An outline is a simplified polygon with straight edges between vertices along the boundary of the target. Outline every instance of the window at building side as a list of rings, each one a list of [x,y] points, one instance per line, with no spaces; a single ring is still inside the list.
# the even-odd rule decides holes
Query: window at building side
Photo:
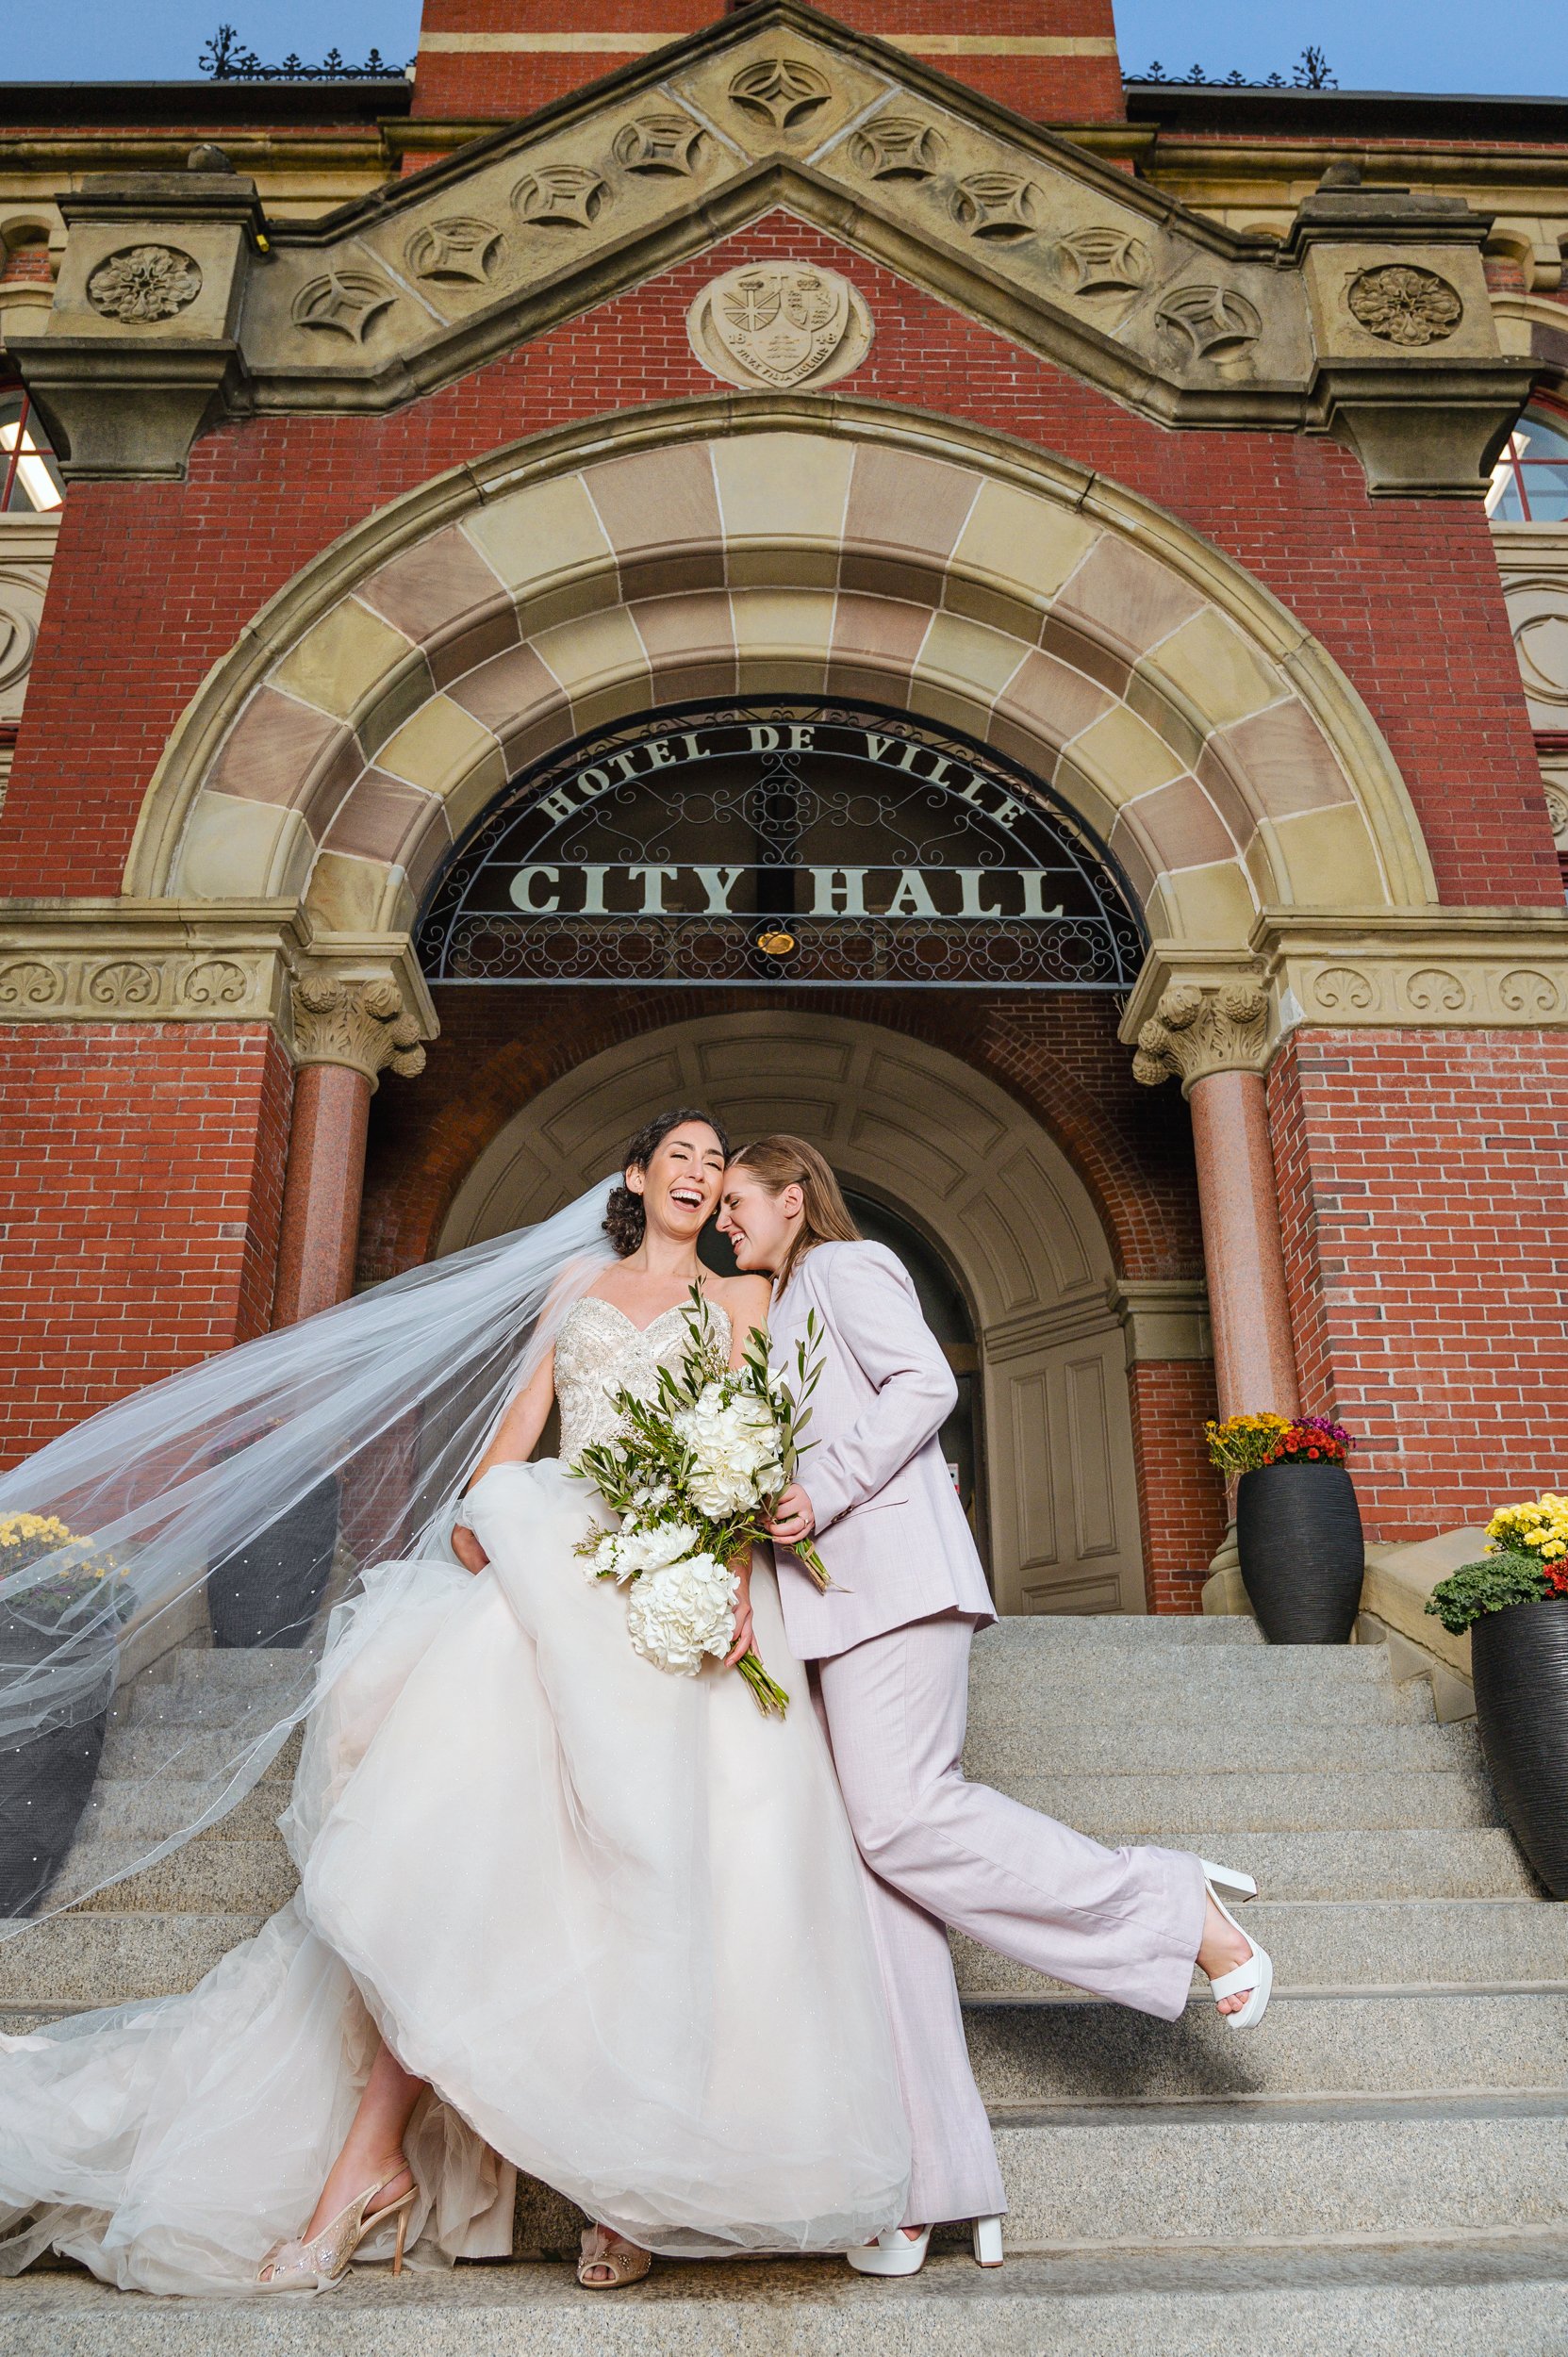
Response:
[[[19,387],[0,387],[0,513],[54,511],[63,503],[63,483],[56,456],[25,391]]]
[[[1527,411],[1497,461],[1487,499],[1487,513],[1494,522],[1568,522],[1568,412],[1538,406]]]

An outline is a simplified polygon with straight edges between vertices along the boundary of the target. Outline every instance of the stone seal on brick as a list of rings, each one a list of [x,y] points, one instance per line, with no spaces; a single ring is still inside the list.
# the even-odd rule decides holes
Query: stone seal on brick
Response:
[[[1419,348],[1448,338],[1463,317],[1463,304],[1457,290],[1438,273],[1411,264],[1390,264],[1365,271],[1352,280],[1346,297],[1351,313],[1369,334],[1379,339],[1407,348]]]
[[[801,261],[748,264],[718,278],[701,292],[686,314],[691,347],[701,365],[722,380],[751,389],[780,389],[825,385],[858,366],[869,350],[873,330],[869,310],[858,291],[845,277]]]
[[[194,302],[202,288],[202,272],[193,257],[180,249],[157,244],[145,244],[124,249],[108,256],[91,275],[87,288],[88,300],[100,315],[129,324],[154,323],[177,315]]]

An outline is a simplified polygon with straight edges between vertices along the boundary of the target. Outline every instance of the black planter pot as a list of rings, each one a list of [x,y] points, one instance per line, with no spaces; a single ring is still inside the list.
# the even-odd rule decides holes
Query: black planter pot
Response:
[[[1263,1632],[1271,1644],[1345,1644],[1357,1617],[1364,1573],[1364,1542],[1354,1486],[1345,1466],[1308,1462],[1275,1465],[1243,1474],[1238,1486],[1236,1531],[1242,1579]]]
[[[97,1674],[92,1698],[102,1697],[87,1714],[22,1743],[0,1743],[0,1919],[29,1915],[46,1895],[70,1850],[95,1781],[113,1688],[114,1650],[112,1640],[97,1632],[80,1640],[81,1651]],[[60,1641],[58,1632],[40,1630],[0,1607],[0,1658],[11,1665],[39,1662],[54,1653]]]
[[[339,1497],[337,1476],[327,1476],[246,1546],[213,1565],[206,1576],[207,1606],[215,1645],[227,1648],[266,1646],[296,1649],[305,1641],[330,1574],[338,1536]]]
[[[1473,1674],[1479,1727],[1486,1762],[1509,1824],[1538,1874],[1556,1899],[1568,1899],[1568,1597],[1554,1597],[1482,1614],[1471,1629]]]

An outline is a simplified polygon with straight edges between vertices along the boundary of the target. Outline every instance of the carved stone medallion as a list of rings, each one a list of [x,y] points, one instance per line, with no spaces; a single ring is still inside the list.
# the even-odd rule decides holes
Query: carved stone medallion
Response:
[[[523,219],[536,226],[555,229],[589,228],[610,199],[610,189],[597,172],[585,166],[554,165],[543,167],[519,183],[512,198]]]
[[[771,129],[787,135],[803,129],[831,97],[831,86],[823,74],[805,60],[780,57],[755,58],[736,74],[729,86],[729,99],[738,109],[764,122]]]
[[[1436,272],[1410,264],[1388,264],[1366,271],[1352,280],[1346,297],[1351,313],[1371,336],[1408,348],[1425,346],[1451,336],[1463,317],[1463,303],[1457,290]]]
[[[306,329],[341,335],[353,343],[362,344],[371,326],[397,299],[396,288],[376,274],[367,271],[334,271],[309,281],[294,299],[291,315],[295,324]]]
[[[880,116],[856,134],[850,147],[855,164],[873,180],[921,180],[933,176],[943,160],[946,144],[934,128],[914,116]]]
[[[127,324],[156,322],[177,315],[194,301],[202,288],[202,272],[193,257],[178,249],[155,243],[124,249],[107,258],[88,278],[87,298],[99,314]]]
[[[840,377],[864,360],[874,333],[869,313],[861,294],[841,275],[797,261],[749,264],[718,278],[700,294],[686,317],[693,353],[706,369],[725,381],[752,389],[822,385]]]
[[[955,219],[977,239],[1011,242],[1031,235],[1038,224],[1039,191],[1031,181],[1008,172],[993,171],[973,174],[959,182],[952,194],[951,203]]]
[[[1044,256],[1047,273],[1064,293],[1082,297],[1136,291],[1147,285],[1153,266],[1148,247],[1136,238],[1110,226],[1081,229],[1054,242]]]
[[[628,173],[656,177],[690,176],[694,172],[705,137],[703,127],[683,113],[668,112],[639,116],[622,126],[612,142],[615,158]]]
[[[1260,314],[1248,301],[1231,289],[1201,285],[1182,288],[1162,304],[1156,316],[1161,338],[1177,365],[1191,365],[1200,362],[1231,367],[1246,357],[1263,331]]]
[[[409,267],[418,278],[437,283],[487,283],[503,239],[501,231],[488,222],[473,217],[450,217],[424,225],[409,239],[405,251]]]

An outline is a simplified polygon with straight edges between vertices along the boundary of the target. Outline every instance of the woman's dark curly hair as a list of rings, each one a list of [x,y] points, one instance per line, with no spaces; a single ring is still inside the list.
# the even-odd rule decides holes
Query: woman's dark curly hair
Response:
[[[679,1127],[700,1121],[716,1132],[727,1162],[731,1153],[729,1138],[721,1124],[706,1110],[685,1107],[669,1110],[652,1119],[632,1137],[621,1159],[621,1169],[645,1169],[664,1139]],[[615,1188],[608,1200],[603,1228],[619,1257],[625,1258],[641,1246],[647,1229],[643,1199],[622,1183]]]

